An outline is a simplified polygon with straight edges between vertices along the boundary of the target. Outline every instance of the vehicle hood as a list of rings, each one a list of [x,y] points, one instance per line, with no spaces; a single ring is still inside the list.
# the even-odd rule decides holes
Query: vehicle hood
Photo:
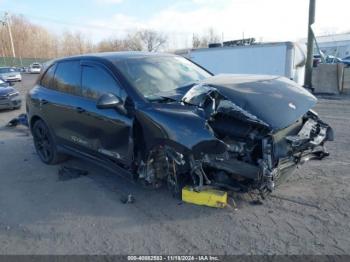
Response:
[[[14,87],[7,86],[9,87],[0,87],[0,96],[5,96],[11,93],[16,92],[16,89],[12,88]]]
[[[244,111],[254,116],[258,119],[268,124],[271,129],[276,130],[285,128],[298,120],[317,103],[317,99],[308,91],[294,82],[284,77],[259,75],[240,75],[225,74],[214,76],[201,81],[191,88],[179,88],[171,94],[169,92],[168,97],[175,99],[186,98],[196,100],[196,95],[199,95],[198,92],[191,92],[191,89],[200,89],[200,85],[204,89],[209,87],[214,88],[223,96]],[[163,92],[162,96],[167,97]]]

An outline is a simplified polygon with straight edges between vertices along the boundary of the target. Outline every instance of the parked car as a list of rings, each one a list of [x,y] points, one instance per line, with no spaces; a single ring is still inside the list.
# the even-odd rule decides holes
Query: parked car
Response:
[[[19,70],[20,72],[25,73],[26,73],[26,67],[20,67]]]
[[[19,109],[21,106],[21,99],[17,90],[10,85],[14,85],[12,83],[8,83],[2,79],[0,79],[0,109]]]
[[[29,73],[34,74],[40,74],[41,72],[42,67],[41,64],[37,63],[34,63],[30,65],[29,69]]]
[[[134,52],[106,53],[59,59],[50,63],[27,97],[27,114],[36,150],[43,163],[54,164],[64,160],[66,154],[78,156],[99,163],[112,170],[118,171],[122,168],[146,184],[157,188],[165,182],[174,193],[179,193],[182,186],[189,184],[199,191],[205,186],[225,188],[229,190],[258,190],[263,194],[272,191],[276,183],[300,164],[312,158],[321,159],[328,155],[324,143],[333,139],[333,131],[312,109],[318,101],[313,95],[294,82],[284,77],[251,75],[213,75],[205,69],[182,57],[164,54]]]
[[[325,61],[325,63],[330,64],[334,64],[343,63],[342,59],[341,59],[338,57],[331,55],[327,55]]]
[[[22,81],[22,77],[20,72],[14,68],[10,67],[0,67],[0,78],[5,81],[8,82],[18,82]]]
[[[342,58],[342,62],[347,66],[350,66],[350,56],[349,56]]]

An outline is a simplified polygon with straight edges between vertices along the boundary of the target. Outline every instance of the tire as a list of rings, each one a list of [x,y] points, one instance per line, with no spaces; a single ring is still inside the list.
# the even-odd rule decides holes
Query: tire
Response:
[[[32,131],[34,143],[35,148],[38,155],[42,162],[46,164],[51,165],[57,164],[67,159],[66,155],[64,155],[58,152],[56,144],[49,129],[45,123],[45,122],[41,120],[37,120],[34,124],[32,128]]]

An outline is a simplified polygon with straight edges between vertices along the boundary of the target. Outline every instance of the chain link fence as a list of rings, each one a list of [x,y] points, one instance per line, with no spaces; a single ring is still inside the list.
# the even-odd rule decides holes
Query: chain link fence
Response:
[[[48,61],[48,59],[44,59],[26,58],[22,58],[4,57],[0,57],[0,67],[6,67],[10,66],[21,67],[27,67],[31,64],[35,62],[40,63],[44,63]]]

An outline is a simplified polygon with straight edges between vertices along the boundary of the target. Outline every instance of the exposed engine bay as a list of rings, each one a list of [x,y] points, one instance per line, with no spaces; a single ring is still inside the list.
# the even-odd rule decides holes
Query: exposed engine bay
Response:
[[[296,166],[310,159],[321,159],[330,154],[325,150],[324,142],[333,140],[333,131],[327,124],[320,120],[317,114],[309,108],[301,116],[299,112],[295,113],[296,106],[291,102],[287,104],[294,117],[287,125],[282,112],[275,111],[276,117],[281,114],[279,122],[268,121],[253,114],[252,110],[248,110],[235,103],[234,99],[225,95],[225,89],[219,90],[218,85],[214,83],[200,83],[193,86],[179,99],[172,102],[189,108],[205,121],[205,126],[217,141],[216,144],[209,141],[203,141],[192,147],[192,151],[179,152],[169,145],[160,145],[156,147],[148,154],[148,158],[141,162],[138,172],[140,178],[157,188],[166,180],[168,186],[175,194],[180,192],[181,188],[186,184],[190,184],[194,189],[199,191],[206,186],[211,186],[234,191],[246,192],[257,189],[263,196],[272,191],[281,179],[292,172]],[[274,105],[266,103],[266,107]]]

